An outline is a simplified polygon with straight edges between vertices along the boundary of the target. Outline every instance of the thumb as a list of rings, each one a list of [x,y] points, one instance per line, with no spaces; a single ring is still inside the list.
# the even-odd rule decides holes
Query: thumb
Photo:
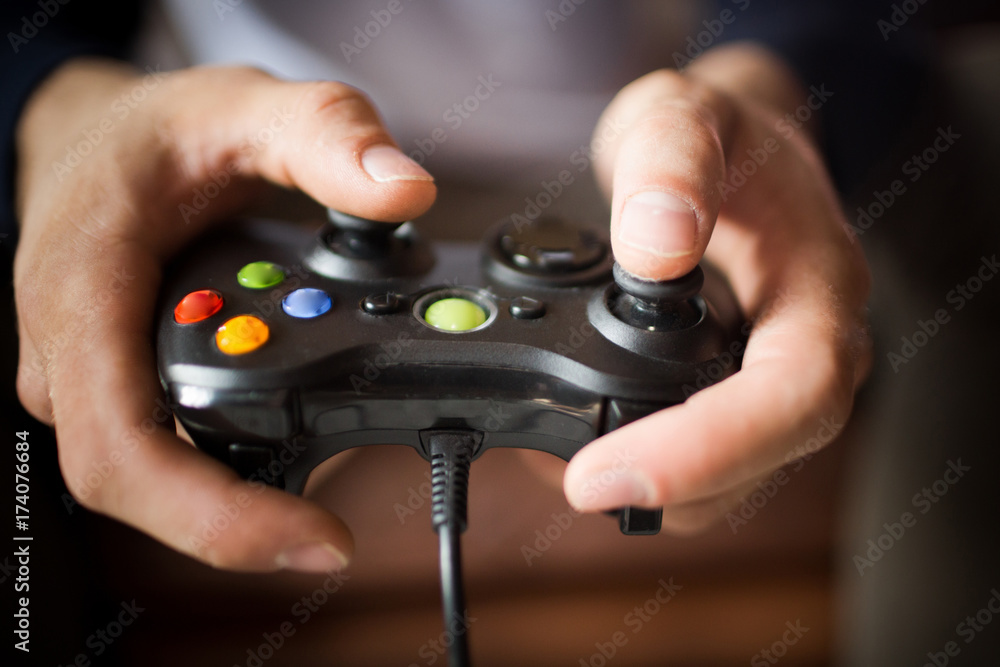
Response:
[[[692,270],[701,258],[709,241],[722,201],[716,185],[725,175],[726,105],[720,95],[672,70],[661,70],[640,78],[622,90],[605,112],[598,129],[610,124],[625,128],[596,159],[597,176],[603,187],[612,193],[611,237],[616,260],[627,270],[643,278],[659,280],[676,278]]]
[[[300,189],[320,203],[357,216],[389,221],[402,221],[419,215],[428,209],[437,195],[432,176],[398,149],[366,95],[352,87],[335,81],[285,82],[253,68],[212,68],[179,72],[173,102],[163,111],[169,115],[175,137],[180,137],[179,158],[194,168],[187,174],[194,183],[205,182],[220,169],[245,177],[261,177],[283,186]]]

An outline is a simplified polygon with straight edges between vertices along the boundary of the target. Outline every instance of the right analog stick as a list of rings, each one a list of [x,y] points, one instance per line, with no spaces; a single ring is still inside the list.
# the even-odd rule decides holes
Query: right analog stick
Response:
[[[676,279],[657,281],[643,279],[627,271],[616,262],[613,267],[613,277],[619,291],[610,305],[612,313],[620,320],[632,326],[651,331],[674,331],[688,328],[697,324],[705,313],[697,297],[704,283],[704,274],[700,266],[696,266],[692,271]]]

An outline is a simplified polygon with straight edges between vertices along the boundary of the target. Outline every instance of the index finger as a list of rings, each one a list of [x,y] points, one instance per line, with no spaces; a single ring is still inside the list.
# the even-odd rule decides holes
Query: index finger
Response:
[[[74,286],[75,314],[96,308],[93,324],[65,342],[52,361],[50,380],[54,421],[59,439],[59,460],[69,488],[83,505],[136,527],[168,545],[218,568],[263,571],[287,567],[314,572],[344,567],[354,549],[350,533],[340,520],[307,500],[259,484],[247,484],[232,471],[179,439],[173,432],[173,421],[164,413],[150,340],[147,309],[155,300],[159,276],[154,259],[134,244],[123,243],[94,262],[87,284]],[[134,278],[111,302],[101,298],[102,285],[113,270]],[[98,484],[93,484],[93,472],[102,470]]]

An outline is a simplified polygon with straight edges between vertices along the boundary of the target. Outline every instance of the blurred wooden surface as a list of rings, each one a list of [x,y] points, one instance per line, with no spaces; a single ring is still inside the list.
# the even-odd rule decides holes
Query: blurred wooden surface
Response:
[[[463,539],[472,643],[475,665],[602,665],[600,650],[620,630],[626,639],[610,662],[623,665],[693,665],[747,664],[758,652],[780,640],[788,622],[810,628],[781,660],[788,665],[828,665],[832,640],[831,537],[842,450],[835,448],[808,461],[735,535],[726,522],[695,538],[621,536],[614,521],[603,516],[581,516],[557,530],[554,516],[569,510],[560,490],[542,482],[515,451],[493,451],[473,465],[469,530]],[[441,638],[436,539],[430,528],[427,504],[401,522],[394,505],[406,506],[409,490],[425,482],[426,463],[408,448],[384,447],[361,450],[327,481],[316,497],[343,516],[356,535],[357,554],[335,594],[320,593],[326,577],[288,574],[252,575],[219,572],[188,560],[117,524],[102,522],[105,565],[114,598],[139,600],[148,610],[123,639],[126,663],[160,666],[258,665],[251,655],[287,621],[294,630],[277,651],[261,650],[262,665],[444,665],[428,642]],[[547,530],[558,538],[529,565],[521,551]],[[663,581],[681,586],[669,603],[652,602]],[[300,601],[315,594],[318,610],[306,619]],[[633,610],[648,604],[645,618]]]

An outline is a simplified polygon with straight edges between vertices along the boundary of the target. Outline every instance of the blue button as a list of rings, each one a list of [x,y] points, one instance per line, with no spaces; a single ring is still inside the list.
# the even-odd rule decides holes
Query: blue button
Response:
[[[332,300],[323,290],[312,288],[303,288],[292,291],[282,299],[282,307],[285,313],[296,318],[313,318],[328,312],[332,306]]]

